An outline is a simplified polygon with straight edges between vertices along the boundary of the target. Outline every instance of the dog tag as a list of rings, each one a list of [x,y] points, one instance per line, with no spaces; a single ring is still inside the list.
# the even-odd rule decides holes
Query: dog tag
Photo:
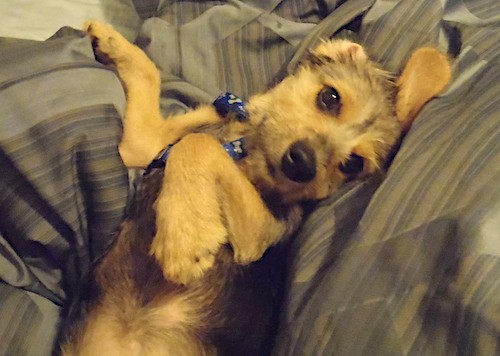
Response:
[[[245,103],[237,96],[231,93],[227,92],[216,99],[213,104],[217,112],[221,117],[234,118],[239,121],[246,121],[248,118],[248,113],[245,107]]]
[[[244,138],[239,138],[239,139],[223,144],[223,146],[226,151],[232,159],[236,161],[241,159],[245,157],[247,155],[247,151],[245,150],[244,143]]]

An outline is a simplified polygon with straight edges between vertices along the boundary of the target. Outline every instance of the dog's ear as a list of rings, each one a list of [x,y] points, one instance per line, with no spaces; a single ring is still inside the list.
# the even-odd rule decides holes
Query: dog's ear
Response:
[[[361,45],[348,40],[338,39],[337,40],[323,41],[314,51],[315,54],[324,56],[330,58],[334,60],[340,60],[343,58],[349,57],[357,61],[366,61],[368,58],[364,50]]]
[[[342,62],[348,59],[359,61],[366,61],[368,58],[362,46],[356,43],[347,40],[339,39],[331,40],[324,41],[312,51],[309,51],[302,62],[303,65],[316,66],[336,62]]]
[[[404,134],[408,131],[414,119],[424,105],[431,99],[440,93],[447,85],[451,77],[451,72],[450,63],[447,57],[434,48],[420,48],[413,53],[407,63],[397,83],[398,91],[396,99],[396,113]]]

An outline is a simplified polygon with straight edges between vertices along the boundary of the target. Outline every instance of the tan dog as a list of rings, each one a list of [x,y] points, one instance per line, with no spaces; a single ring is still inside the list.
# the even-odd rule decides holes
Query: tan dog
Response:
[[[247,104],[249,118],[245,122],[221,117],[213,106],[202,106],[184,115],[163,119],[159,111],[160,77],[155,66],[140,49],[132,45],[107,25],[90,21],[85,27],[96,43],[98,52],[105,55],[114,63],[127,91],[128,101],[119,153],[127,167],[146,167],[163,147],[174,143],[164,170],[155,170],[145,178],[129,217],[123,224],[116,243],[96,270],[97,298],[79,330],[62,349],[67,354],[96,355],[149,355],[256,354],[259,349],[252,346],[253,339],[250,331],[245,332],[245,343],[228,336],[248,318],[232,314],[250,310],[250,316],[258,316],[260,307],[249,309],[245,299],[260,281],[248,287],[247,279],[259,268],[264,252],[297,229],[302,217],[301,202],[324,199],[346,181],[372,173],[381,168],[391,149],[425,103],[441,91],[449,81],[450,70],[447,58],[433,49],[419,49],[411,57],[396,84],[390,75],[371,62],[361,46],[345,40],[325,41],[307,58],[297,71],[266,93],[252,97]],[[227,155],[220,143],[244,136],[248,156],[236,162]],[[268,323],[247,322],[268,333]]]

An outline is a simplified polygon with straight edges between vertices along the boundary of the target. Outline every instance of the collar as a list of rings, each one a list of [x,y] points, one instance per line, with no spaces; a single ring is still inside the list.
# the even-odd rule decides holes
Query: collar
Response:
[[[213,103],[213,105],[220,116],[231,119],[233,118],[239,121],[246,121],[248,118],[248,114],[245,108],[245,103],[240,98],[228,92],[219,96]],[[243,137],[226,143],[222,145],[225,150],[233,160],[237,161],[248,155],[245,145],[245,138]],[[150,174],[151,170],[159,168],[164,169],[173,144],[171,144],[161,151],[157,155],[145,170],[144,175]]]
[[[248,153],[245,147],[245,139],[246,138],[242,137],[236,140],[228,142],[222,145],[224,149],[233,160],[237,161],[247,156]],[[159,153],[148,166],[143,174],[145,175],[149,174],[153,169],[164,169],[166,165],[166,162],[170,153],[171,149],[174,145],[168,145],[166,148],[159,152]]]

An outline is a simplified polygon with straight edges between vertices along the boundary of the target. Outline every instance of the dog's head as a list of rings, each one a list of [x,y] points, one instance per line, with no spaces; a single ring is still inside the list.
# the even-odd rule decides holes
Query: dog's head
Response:
[[[323,43],[309,55],[294,75],[288,77],[266,93],[250,98],[248,108],[255,131],[249,140],[251,156],[248,161],[250,178],[263,192],[278,193],[285,202],[322,199],[326,197],[345,181],[369,174],[381,168],[390,151],[404,130],[408,129],[413,119],[424,104],[443,89],[450,77],[450,70],[447,58],[434,49],[421,49],[414,53],[398,80],[372,62],[360,45],[344,40],[336,40]]]

